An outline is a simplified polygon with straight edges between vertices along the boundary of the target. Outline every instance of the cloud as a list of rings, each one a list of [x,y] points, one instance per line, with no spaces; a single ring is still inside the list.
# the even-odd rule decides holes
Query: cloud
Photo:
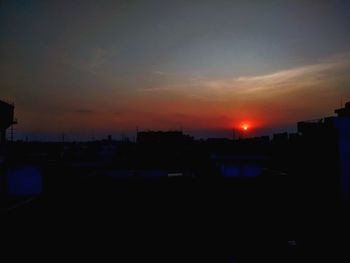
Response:
[[[317,63],[279,71],[264,75],[252,76],[244,76],[233,78],[197,82],[188,96],[205,98],[209,100],[224,99],[232,99],[232,97],[239,96],[240,98],[250,96],[257,97],[263,95],[271,96],[275,95],[291,93],[310,88],[325,88],[334,90],[334,86],[325,87],[326,83],[332,82],[332,84],[340,80],[349,79],[348,75],[339,75],[338,73],[345,69],[350,69],[350,53],[346,53],[337,55],[321,60]]]

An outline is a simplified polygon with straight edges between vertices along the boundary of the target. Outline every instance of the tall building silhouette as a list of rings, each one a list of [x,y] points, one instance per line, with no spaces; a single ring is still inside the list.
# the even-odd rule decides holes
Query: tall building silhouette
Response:
[[[302,136],[302,140],[303,150],[301,154],[302,158],[307,159],[310,174],[316,175],[315,181],[323,181],[324,188],[329,190],[332,183],[336,184],[342,198],[346,199],[350,198],[350,102],[347,102],[344,108],[336,109],[335,112],[338,115],[315,120],[299,122],[298,125],[298,131]]]
[[[350,102],[345,103],[345,108],[335,110],[335,112],[338,116],[333,119],[333,125],[338,129],[339,156],[341,193],[343,197],[350,197]]]

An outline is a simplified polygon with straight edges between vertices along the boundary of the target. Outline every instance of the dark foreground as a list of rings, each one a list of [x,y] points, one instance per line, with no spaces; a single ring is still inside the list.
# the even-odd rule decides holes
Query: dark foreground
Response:
[[[349,262],[349,219],[346,205],[334,201],[311,197],[299,190],[295,192],[292,187],[281,182],[277,185],[266,179],[240,180],[217,179],[213,180],[198,180],[191,178],[150,178],[146,179],[133,179],[103,180],[87,179],[64,189],[29,197],[19,197],[14,201],[9,199],[2,227],[6,230],[4,251],[11,252],[11,258],[22,256],[48,260],[55,259],[67,261],[80,260],[127,262],[307,262]]]

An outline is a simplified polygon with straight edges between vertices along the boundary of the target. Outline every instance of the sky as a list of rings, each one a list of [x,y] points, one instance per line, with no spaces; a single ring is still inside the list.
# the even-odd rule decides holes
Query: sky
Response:
[[[333,114],[335,108],[339,108],[341,101],[350,100],[350,1],[333,0],[327,1],[268,1],[241,1],[227,0],[197,1],[185,0],[65,1],[12,1],[1,0],[0,8],[0,98],[15,102],[18,124],[15,128],[15,135],[19,139],[25,136],[40,138],[58,138],[62,132],[77,139],[89,138],[95,136],[133,134],[137,128],[141,130],[172,130],[179,129],[198,137],[212,137],[231,136],[231,128],[249,124],[249,135],[254,136],[295,129],[298,121],[325,117]]]

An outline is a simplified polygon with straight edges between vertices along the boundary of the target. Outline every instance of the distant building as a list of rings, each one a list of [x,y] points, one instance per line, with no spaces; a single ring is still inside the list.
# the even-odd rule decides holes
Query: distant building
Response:
[[[298,141],[300,137],[300,134],[298,133],[290,133],[289,136],[289,140],[292,142]]]
[[[14,124],[16,123],[15,119],[14,118],[14,105],[0,100],[0,144],[2,144],[6,142],[6,130]]]
[[[315,136],[316,134],[320,134],[321,132],[325,132],[327,133],[332,126],[331,122],[329,120],[335,117],[327,117],[329,118],[322,119],[318,119],[306,121],[298,122],[297,126],[298,132],[305,136]]]
[[[137,143],[141,144],[162,145],[175,145],[179,143],[181,144],[192,141],[193,137],[186,135],[181,131],[143,131],[137,133]]]
[[[279,143],[284,142],[288,142],[288,133],[286,132],[282,133],[277,133],[273,135],[273,141]]]

